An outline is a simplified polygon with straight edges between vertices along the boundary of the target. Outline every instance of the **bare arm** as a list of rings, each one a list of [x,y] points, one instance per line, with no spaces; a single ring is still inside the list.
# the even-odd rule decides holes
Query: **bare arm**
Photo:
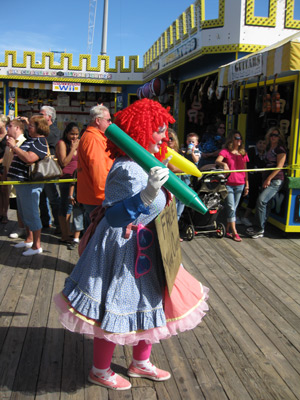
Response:
[[[263,188],[265,188],[269,186],[271,182],[272,179],[278,174],[280,170],[275,170],[271,172],[271,173],[263,183]],[[286,154],[284,153],[282,153],[277,155],[277,168],[282,168],[284,165],[286,158]]]
[[[71,161],[77,149],[79,143],[79,139],[75,139],[77,140],[72,141],[70,151],[68,155],[67,154],[67,149],[66,145],[64,141],[59,141],[56,146],[56,154],[59,163],[62,168],[66,167]]]
[[[216,164],[217,165],[225,170],[229,170],[228,164],[224,162],[223,163],[224,157],[221,155],[219,155],[216,160],[215,162]]]

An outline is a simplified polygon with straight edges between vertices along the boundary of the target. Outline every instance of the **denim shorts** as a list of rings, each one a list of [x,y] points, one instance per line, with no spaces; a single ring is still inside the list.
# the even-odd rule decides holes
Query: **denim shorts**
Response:
[[[84,216],[85,212],[84,208],[80,203],[79,205],[78,203],[74,205],[73,210],[73,231],[76,232],[83,231],[84,229]]]
[[[60,183],[59,185],[60,195],[59,214],[57,215],[66,217],[67,214],[71,214],[72,212],[73,207],[71,203],[69,203],[69,193],[70,183],[68,182],[64,183]]]
[[[17,202],[18,212],[25,226],[29,228],[29,230],[34,231],[40,230],[42,227],[42,223],[41,223],[39,206],[40,196],[44,186],[43,184],[30,184],[26,185],[16,185],[15,188],[17,196]]]

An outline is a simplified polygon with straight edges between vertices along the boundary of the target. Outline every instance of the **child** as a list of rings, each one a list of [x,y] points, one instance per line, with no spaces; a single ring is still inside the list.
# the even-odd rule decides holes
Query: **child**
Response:
[[[84,209],[82,205],[83,204],[78,203],[76,197],[77,182],[76,184],[75,182],[70,184],[69,193],[69,202],[72,204],[73,208],[73,220],[74,236],[73,241],[66,247],[70,250],[71,250],[75,249],[78,245],[81,232],[82,231],[84,230]],[[75,178],[77,178],[77,170],[75,170],[73,176]]]

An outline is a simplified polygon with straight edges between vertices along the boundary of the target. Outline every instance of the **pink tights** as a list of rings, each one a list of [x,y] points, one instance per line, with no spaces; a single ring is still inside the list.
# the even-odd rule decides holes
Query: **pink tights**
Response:
[[[116,344],[105,340],[94,337],[94,347],[93,356],[94,366],[98,369],[106,369],[110,367],[113,354]],[[150,357],[152,346],[151,344],[147,344],[142,339],[137,345],[133,347],[133,358],[138,361],[142,361],[146,360]]]

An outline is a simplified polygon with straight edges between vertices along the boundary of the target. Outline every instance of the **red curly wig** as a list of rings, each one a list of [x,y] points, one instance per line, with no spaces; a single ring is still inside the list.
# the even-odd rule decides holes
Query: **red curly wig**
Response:
[[[144,99],[135,101],[133,104],[118,112],[115,115],[114,123],[145,149],[148,150],[149,143],[153,140],[152,137],[153,133],[158,131],[159,127],[164,127],[164,123],[168,129],[168,124],[176,122],[169,112],[170,108],[164,108],[159,102],[144,98]],[[126,155],[123,151],[115,145],[112,141],[108,140],[107,147],[110,151],[113,158]],[[163,153],[165,148],[165,141],[162,147]],[[162,158],[158,152],[157,158]]]

